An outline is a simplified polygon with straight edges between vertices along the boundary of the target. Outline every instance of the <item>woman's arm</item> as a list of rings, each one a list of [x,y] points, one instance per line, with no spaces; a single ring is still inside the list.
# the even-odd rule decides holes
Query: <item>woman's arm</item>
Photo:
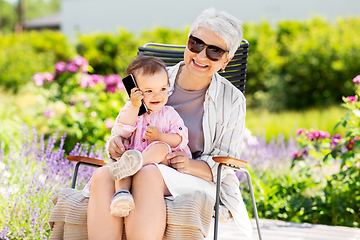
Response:
[[[201,178],[207,181],[212,181],[213,179],[212,173],[210,168],[208,164],[204,161],[200,160],[189,159],[184,151],[178,151],[174,152],[167,155],[167,158],[169,161],[170,166],[174,168],[180,172],[187,173],[194,176]]]

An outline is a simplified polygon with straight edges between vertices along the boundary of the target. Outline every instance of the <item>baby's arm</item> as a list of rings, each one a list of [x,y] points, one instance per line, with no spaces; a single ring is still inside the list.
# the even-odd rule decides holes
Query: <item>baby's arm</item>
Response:
[[[163,133],[158,130],[155,126],[152,126],[148,125],[145,131],[145,138],[151,141],[161,141],[166,143],[170,145],[171,148],[175,148],[176,147],[181,143],[182,139],[182,137],[176,133]]]
[[[128,109],[118,118],[118,122],[122,124],[131,125],[131,126],[135,125],[137,118],[140,106],[141,106],[141,101],[143,98],[142,92],[138,89],[140,88],[134,88],[131,90],[131,94],[130,97],[131,103]]]

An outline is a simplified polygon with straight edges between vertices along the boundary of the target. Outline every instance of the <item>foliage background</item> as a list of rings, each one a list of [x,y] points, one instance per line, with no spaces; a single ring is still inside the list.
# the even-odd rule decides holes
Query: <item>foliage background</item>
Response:
[[[360,18],[340,18],[334,23],[315,17],[302,22],[284,21],[272,26],[266,22],[258,24],[245,23],[244,36],[250,43],[246,95],[248,107],[247,126],[252,130],[259,130],[256,138],[246,138],[247,147],[244,156],[252,164],[248,167],[254,177],[260,217],[299,222],[308,222],[357,227],[359,212],[353,193],[359,190],[358,178],[348,181],[345,189],[338,179],[346,175],[337,175],[340,169],[317,168],[325,174],[309,175],[300,165],[292,169],[291,153],[299,146],[292,140],[296,127],[323,128],[330,132],[335,124],[345,112],[336,106],[342,102],[340,97],[352,94],[352,78],[359,74],[360,46]],[[49,201],[50,195],[69,183],[72,168],[64,158],[74,146],[75,142],[97,144],[96,148],[102,147],[109,131],[105,127],[105,119],[115,120],[116,109],[120,109],[127,97],[123,94],[107,95],[102,101],[92,100],[89,112],[98,111],[98,121],[80,115],[75,120],[82,124],[73,124],[69,108],[63,99],[49,99],[53,90],[35,86],[32,77],[35,72],[54,72],[54,64],[59,61],[67,62],[78,54],[89,60],[91,74],[105,75],[114,73],[124,77],[125,68],[136,55],[137,47],[147,42],[158,42],[183,45],[186,41],[188,28],[173,30],[159,27],[136,35],[123,29],[114,34],[97,33],[78,36],[75,42],[71,42],[59,32],[25,32],[20,35],[3,32],[0,36],[0,181],[9,189],[17,189],[20,185],[23,190],[2,196],[0,208],[7,211],[1,211],[0,219],[9,219],[10,214],[17,212],[13,228],[6,232],[13,239],[21,239],[24,235],[37,237],[39,233],[32,230],[44,225],[49,212],[38,212],[40,207],[50,209],[50,205],[42,201]],[[39,177],[49,174],[56,168],[62,169],[54,180],[62,181],[63,185],[57,185],[49,192]],[[102,96],[99,89],[86,90],[75,84],[73,89],[76,94],[93,94],[95,100]],[[29,131],[21,128],[23,122],[37,130],[40,140],[33,130],[34,140],[29,137]],[[43,114],[50,106],[54,108],[56,118],[50,120]],[[85,136],[78,133],[89,127],[98,129]],[[69,133],[65,141],[55,136],[57,131]],[[22,222],[21,213],[33,224],[25,226]],[[351,176],[359,176],[358,168],[351,168]],[[18,171],[18,161],[29,167]],[[344,128],[339,128],[330,134],[344,133]],[[42,236],[49,236],[49,230],[44,228]],[[69,84],[59,84],[59,88],[69,88]],[[75,111],[88,111],[82,106]],[[258,125],[266,125],[263,133]],[[294,125],[295,121],[308,126]],[[21,196],[29,196],[30,203]],[[4,221],[0,221],[0,231],[4,225]],[[40,200],[35,193],[45,196]],[[34,193],[26,195],[30,188]],[[45,141],[49,150],[45,152]],[[14,199],[20,199],[17,206]],[[56,137],[46,141],[51,135]],[[340,167],[339,163],[335,162],[335,167]],[[20,227],[29,227],[23,231]],[[18,182],[26,182],[24,186]],[[42,203],[35,206],[36,201]],[[46,189],[48,195],[43,194]]]

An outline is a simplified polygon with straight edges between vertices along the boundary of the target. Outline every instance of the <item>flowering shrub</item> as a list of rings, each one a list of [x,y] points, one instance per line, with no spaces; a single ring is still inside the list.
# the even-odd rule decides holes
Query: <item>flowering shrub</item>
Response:
[[[40,87],[39,92],[45,97],[46,102],[43,106],[42,116],[38,124],[41,126],[41,131],[50,134],[59,131],[62,133],[67,132],[68,137],[64,147],[68,152],[78,142],[94,144],[103,144],[109,135],[112,124],[119,111],[124,104],[126,95],[122,80],[120,76],[116,74],[111,74],[104,76],[87,73],[93,70],[86,59],[80,56],[76,56],[75,58],[66,62],[57,62],[54,67],[54,73],[45,72],[43,73],[35,73],[32,78],[36,86]]]
[[[316,131],[303,129],[299,129],[297,133],[298,137],[297,139],[300,149],[293,153],[293,162],[292,166],[300,168],[300,173],[322,186],[317,192],[322,196],[314,197],[313,201],[317,201],[317,208],[320,210],[318,218],[324,223],[336,225],[344,225],[358,227],[360,219],[360,189],[359,185],[360,179],[360,161],[360,142],[359,138],[360,134],[360,103],[359,99],[360,93],[360,74],[352,80],[355,85],[355,96],[343,97],[343,105],[348,111],[333,128],[343,126],[346,130],[346,134],[343,136],[336,134],[330,137],[329,133],[321,131]]]
[[[0,239],[48,239],[50,232],[48,221],[49,215],[53,205],[50,201],[51,196],[55,193],[64,188],[69,188],[75,163],[69,163],[64,156],[65,151],[63,148],[66,135],[62,136],[58,147],[55,144],[57,136],[50,136],[46,145],[44,135],[38,136],[34,127],[30,133],[26,125],[24,125],[20,140],[23,149],[17,151],[11,146],[8,154],[5,154],[4,143],[0,141]],[[102,147],[98,148],[94,145],[89,149],[87,145],[83,145],[77,144],[70,154],[86,156],[103,159],[104,152]],[[93,168],[81,167],[78,174],[79,178],[78,185],[79,187],[83,186],[90,178],[94,170]]]

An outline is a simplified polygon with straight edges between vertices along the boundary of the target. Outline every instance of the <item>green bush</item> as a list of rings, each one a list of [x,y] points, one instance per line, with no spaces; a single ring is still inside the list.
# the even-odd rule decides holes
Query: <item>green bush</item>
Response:
[[[41,129],[41,132],[50,135],[59,132],[68,136],[63,148],[69,152],[77,143],[89,143],[92,145],[97,144],[102,147],[110,135],[110,130],[112,127],[116,117],[128,98],[120,76],[115,74],[111,74],[104,76],[93,74],[88,74],[88,69],[91,69],[87,60],[80,56],[75,56],[75,58],[66,62],[57,62],[54,67],[55,76],[49,73],[35,73],[32,78],[38,87],[37,94],[45,99],[39,106],[35,124],[36,127]]]
[[[250,106],[261,106],[270,110],[301,109],[311,107],[324,107],[341,101],[341,96],[351,93],[351,77],[357,74],[360,57],[360,18],[339,18],[335,24],[319,18],[313,18],[304,22],[292,21],[283,21],[278,23],[277,27],[273,29],[265,22],[258,25],[244,24],[244,38],[250,41],[250,47],[247,80],[247,96]]]
[[[355,84],[355,96],[343,97],[343,105],[348,111],[335,127],[341,126],[345,127],[345,135],[335,134],[330,139],[330,134],[322,130],[318,131],[303,129],[297,131],[299,150],[294,151],[291,171],[275,177],[273,173],[263,173],[255,180],[257,191],[259,212],[261,217],[290,221],[359,227],[360,197],[359,151],[360,147],[360,75],[352,79]]]
[[[7,34],[0,37],[0,85],[4,86],[7,90],[18,92],[20,88],[30,81],[34,72],[45,71],[51,71],[52,67],[55,62],[67,59],[75,54],[74,50],[68,42],[65,36],[58,32],[45,31],[43,32],[25,32],[21,35],[11,34]]]
[[[144,30],[141,34],[139,40],[139,45],[141,46],[145,44],[146,43],[160,43],[176,45],[185,45],[187,41],[188,31],[189,31],[189,27],[184,28],[183,30],[181,29],[172,29],[161,27],[156,27],[155,29],[151,30]]]
[[[119,30],[118,34],[104,33],[99,33],[88,35],[78,35],[78,42],[76,48],[79,54],[89,60],[89,64],[94,68],[94,73],[102,75],[110,74],[115,73],[120,75],[124,78],[125,70],[130,63],[136,55],[137,51],[138,43],[133,34],[124,30]]]

